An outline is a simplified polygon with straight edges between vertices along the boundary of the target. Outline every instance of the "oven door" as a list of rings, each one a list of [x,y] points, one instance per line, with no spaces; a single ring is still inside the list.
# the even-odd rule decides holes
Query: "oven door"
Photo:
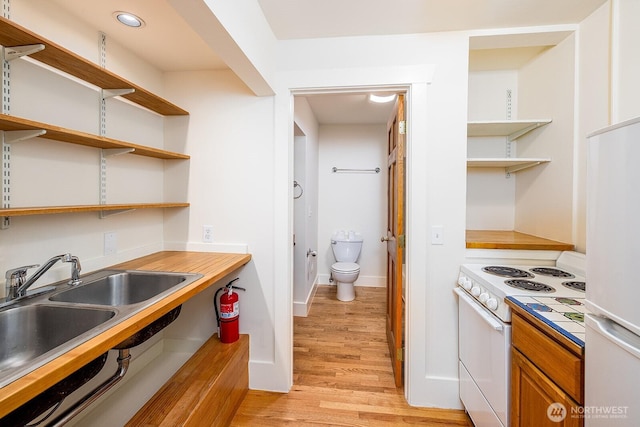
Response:
[[[509,426],[511,325],[503,322],[497,318],[460,288],[454,289],[459,297],[459,316],[458,321],[459,341],[460,377],[460,397],[469,415],[477,426],[491,426],[504,427]]]

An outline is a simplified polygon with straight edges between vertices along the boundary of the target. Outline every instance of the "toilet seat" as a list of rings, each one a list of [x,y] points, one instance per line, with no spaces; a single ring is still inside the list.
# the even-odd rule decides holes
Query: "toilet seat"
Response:
[[[360,266],[356,263],[344,262],[335,262],[331,267],[332,270],[336,272],[352,273],[360,270]]]

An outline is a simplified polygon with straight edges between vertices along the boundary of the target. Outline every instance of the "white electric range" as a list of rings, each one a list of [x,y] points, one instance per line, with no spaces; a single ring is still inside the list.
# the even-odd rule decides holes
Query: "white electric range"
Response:
[[[585,256],[579,253],[566,251],[561,253],[554,266],[514,265],[494,264],[490,265],[476,264],[465,264],[461,266],[457,284],[464,289],[469,295],[488,309],[503,322],[511,322],[511,315],[509,307],[503,301],[508,296],[544,296],[564,298],[585,298]]]
[[[503,300],[507,297],[534,297],[545,296],[571,300],[585,298],[585,255],[575,252],[562,252],[554,266],[543,265],[479,264],[465,264],[461,266],[455,291],[459,298],[459,316],[458,321],[460,397],[475,426],[507,427],[510,423],[509,415],[510,385],[511,310]]]

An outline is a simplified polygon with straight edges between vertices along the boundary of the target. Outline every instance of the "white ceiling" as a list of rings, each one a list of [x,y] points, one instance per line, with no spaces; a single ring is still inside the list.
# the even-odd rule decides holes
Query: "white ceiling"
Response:
[[[279,39],[401,34],[474,29],[537,26],[580,22],[607,0],[327,0],[241,0],[258,2],[275,36]],[[209,46],[195,33],[166,0],[51,0],[67,11],[104,32],[110,38],[128,47],[142,58],[164,71],[223,69],[228,67]],[[307,98],[322,123],[387,121],[379,110],[369,110],[373,105],[363,100],[364,95],[314,95]],[[141,29],[129,29],[117,23],[111,14],[118,10],[129,11],[143,18],[147,25]]]
[[[304,38],[400,34],[477,29],[563,24],[580,22],[606,1],[604,0],[258,0],[273,31],[278,39],[295,39]]]
[[[314,94],[305,96],[319,124],[386,124],[390,117],[394,109],[395,102],[383,103],[375,103],[368,100],[369,92],[365,93]],[[376,92],[377,95],[386,95],[391,94],[386,92],[382,93]]]

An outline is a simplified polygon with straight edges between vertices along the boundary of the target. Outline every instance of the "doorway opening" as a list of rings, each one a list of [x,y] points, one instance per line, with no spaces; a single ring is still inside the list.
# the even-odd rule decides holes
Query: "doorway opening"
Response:
[[[396,182],[389,179],[389,126],[397,109],[399,95],[404,96],[408,88],[377,87],[364,89],[313,91],[295,91],[294,96],[294,158],[292,168],[295,182],[294,197],[301,194],[294,202],[294,237],[293,290],[294,316],[306,316],[311,308],[317,286],[331,284],[330,267],[334,260],[330,244],[331,234],[337,231],[355,231],[363,235],[363,250],[358,261],[361,272],[355,286],[388,288],[388,277],[389,215],[393,215],[393,209],[389,209],[389,182]],[[383,97],[392,96],[390,103],[375,103],[368,98],[371,93]],[[394,339],[404,342],[404,330],[392,335]],[[404,359],[394,349],[392,361]],[[402,307],[399,317],[404,325],[404,311]],[[398,376],[402,385],[402,362]],[[405,287],[400,278],[400,292]],[[393,233],[393,245],[397,233]]]

